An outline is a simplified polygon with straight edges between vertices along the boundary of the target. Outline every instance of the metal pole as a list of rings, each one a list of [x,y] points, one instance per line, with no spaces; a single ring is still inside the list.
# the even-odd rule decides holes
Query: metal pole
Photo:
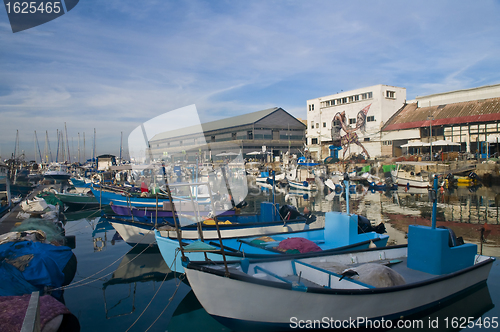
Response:
[[[434,229],[436,228],[436,223],[437,203],[437,199],[438,181],[438,177],[436,174],[434,177],[433,192],[433,197],[432,195],[433,200],[432,217],[432,224],[431,228]]]
[[[347,170],[344,174],[344,182],[346,197],[346,213],[348,214],[350,213],[349,200],[349,176],[347,172]]]

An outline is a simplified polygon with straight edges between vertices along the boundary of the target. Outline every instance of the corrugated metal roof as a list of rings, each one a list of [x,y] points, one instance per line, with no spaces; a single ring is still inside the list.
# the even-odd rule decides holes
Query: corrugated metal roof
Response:
[[[489,99],[479,100],[426,107],[417,107],[417,103],[407,104],[387,122],[381,131],[387,131],[418,128],[423,127],[427,127],[431,124],[428,116],[432,115],[432,126],[459,124],[487,122],[496,121],[500,121],[500,98],[491,98]]]
[[[279,107],[272,108],[250,113],[232,117],[214,121],[201,124],[201,128],[204,132],[200,132],[200,125],[191,126],[184,128],[161,133],[154,136],[150,141],[155,141],[175,137],[179,137],[187,135],[192,135],[196,134],[200,136],[208,132],[228,128],[249,125],[254,123],[280,109]]]
[[[228,118],[223,119],[201,124],[202,125],[204,132],[240,126],[252,124],[267,116],[281,108],[275,107],[268,109],[259,111]]]

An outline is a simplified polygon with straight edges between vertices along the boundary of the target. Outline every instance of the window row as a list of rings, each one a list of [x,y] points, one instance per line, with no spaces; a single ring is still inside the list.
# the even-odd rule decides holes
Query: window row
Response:
[[[373,98],[373,94],[372,92],[368,92],[366,93],[358,94],[346,97],[329,100],[321,102],[321,107],[326,107],[340,105],[359,101]],[[313,108],[309,107],[309,111],[314,110],[314,106]]]

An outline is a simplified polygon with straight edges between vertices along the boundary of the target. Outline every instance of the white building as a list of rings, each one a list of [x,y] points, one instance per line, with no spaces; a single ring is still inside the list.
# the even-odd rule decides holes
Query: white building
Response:
[[[307,144],[313,158],[317,160],[323,160],[330,155],[329,146],[333,144],[332,131],[333,120],[337,113],[345,112],[345,127],[340,131],[340,135],[346,137],[345,129],[350,130],[357,134],[357,140],[360,145],[354,142],[350,144],[344,144],[339,152],[339,159],[354,154],[362,154],[364,147],[371,158],[382,155],[384,142],[381,138],[381,129],[391,116],[404,106],[406,101],[406,88],[383,85],[373,86],[349,91],[313,99],[307,101]],[[365,128],[360,128],[359,112],[365,109]]]

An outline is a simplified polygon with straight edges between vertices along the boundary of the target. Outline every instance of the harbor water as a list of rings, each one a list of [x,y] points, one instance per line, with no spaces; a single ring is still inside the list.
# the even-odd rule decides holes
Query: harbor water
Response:
[[[156,248],[133,248],[121,240],[111,225],[102,219],[98,210],[67,213],[66,235],[75,235],[76,241],[75,254],[78,260],[77,273],[72,283],[64,292],[64,299],[68,308],[78,318],[82,332],[89,331],[230,331],[212,318],[199,304],[183,276],[172,273]],[[445,190],[438,192],[437,225],[449,227],[466,242],[478,244],[478,249],[485,255],[500,257],[500,188],[472,188],[465,187],[449,191]],[[403,330],[421,330],[448,331],[466,328],[479,331],[493,329],[500,316],[500,267],[498,259],[493,265],[486,287],[481,287],[432,309],[423,316],[408,322]],[[406,244],[406,230],[410,224],[430,225],[432,204],[426,190],[399,190],[390,192],[373,192],[362,190],[350,195],[349,206],[350,212],[365,215],[376,224],[383,222],[390,236],[389,244]],[[317,224],[324,222],[324,214],[329,211],[346,211],[345,196],[321,190],[315,193],[295,192],[276,188],[274,198],[271,189],[260,187],[254,182],[249,184],[249,192],[245,200],[249,203],[244,212],[257,212],[260,201],[274,201],[280,205],[289,204],[297,206],[300,211],[309,210],[318,217]],[[479,324],[478,317],[482,317],[483,324]],[[356,318],[356,307],[351,314]]]

